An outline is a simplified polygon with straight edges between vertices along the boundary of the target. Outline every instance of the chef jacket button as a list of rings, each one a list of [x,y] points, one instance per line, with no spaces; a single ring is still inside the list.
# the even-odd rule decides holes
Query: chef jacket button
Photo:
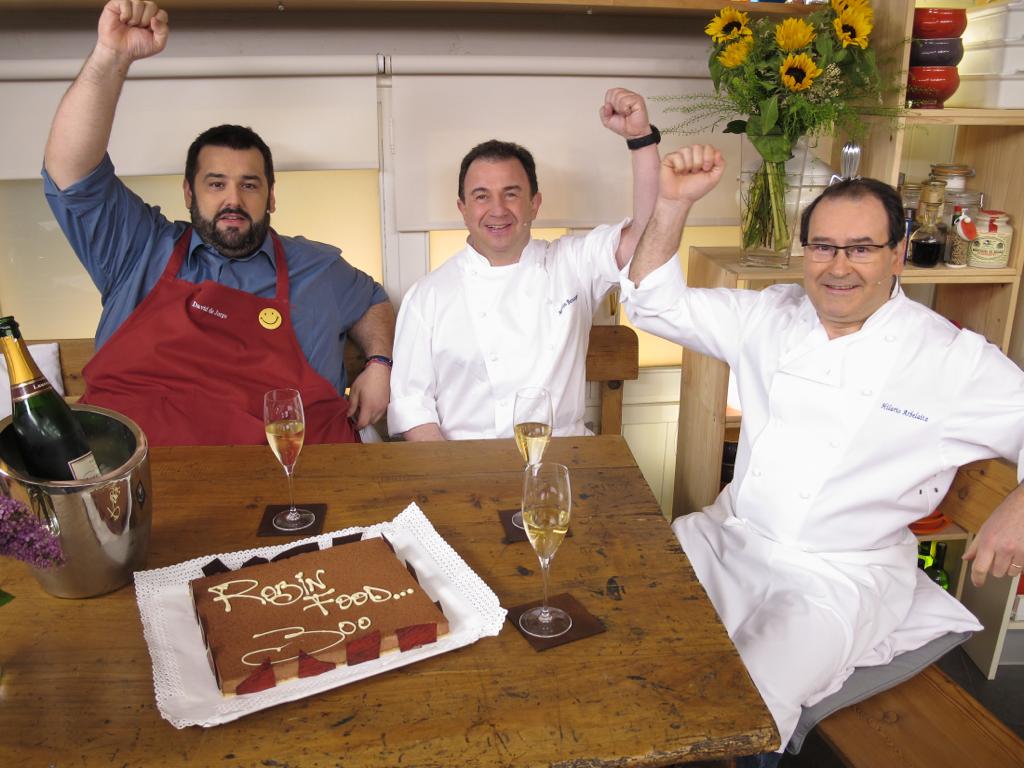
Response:
[[[755,477],[761,477],[763,473],[762,470],[758,469],[754,469],[751,474]]]
[[[804,500],[806,500],[810,498],[810,493],[806,491],[802,491],[804,492],[800,492],[799,497]]]
[[[873,395],[873,390],[869,388],[866,388],[862,390],[861,394],[864,396],[869,396]]]
[[[497,362],[499,358],[497,354],[491,354],[489,359],[493,362]]]
[[[507,404],[507,400],[498,400],[497,403],[498,406],[504,408]]]
[[[482,318],[486,318],[487,316],[487,312],[485,311],[481,311],[479,315],[481,319]]]
[[[828,445],[832,448],[838,448],[840,444],[839,441],[835,440],[830,440]]]
[[[886,342],[894,342],[896,339],[895,335],[889,334],[884,337]]]
[[[826,374],[824,375],[830,375],[831,373],[831,369],[829,368],[830,369],[825,369],[824,373]]]

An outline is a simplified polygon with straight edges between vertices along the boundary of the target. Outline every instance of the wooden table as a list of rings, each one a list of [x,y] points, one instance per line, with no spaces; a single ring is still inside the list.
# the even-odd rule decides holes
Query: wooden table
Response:
[[[770,717],[621,436],[554,439],[545,458],[569,464],[574,491],[573,530],[552,564],[552,592],[570,591],[607,625],[608,632],[537,654],[508,622],[497,637],[320,695],[269,709],[218,727],[177,730],[161,718],[155,704],[151,665],[132,588],[89,600],[62,600],[45,594],[22,564],[0,558],[0,584],[18,597],[0,610],[0,761],[5,766],[382,766],[662,766],[776,749],[779,739]],[[495,592],[506,607],[540,598],[542,577],[529,543],[505,544],[496,510],[517,506],[521,493],[521,462],[511,440],[424,444],[390,443],[365,446],[307,446],[297,464],[297,500],[329,503],[326,531],[390,519],[415,500],[439,532]],[[283,541],[254,536],[264,504],[281,502],[287,495],[282,471],[266,447],[154,448],[151,454],[154,516],[148,567],[160,567],[198,556]]]

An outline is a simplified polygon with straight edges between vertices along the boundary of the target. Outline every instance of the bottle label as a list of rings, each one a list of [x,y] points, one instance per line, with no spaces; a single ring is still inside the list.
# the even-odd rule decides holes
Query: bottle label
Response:
[[[75,480],[81,480],[99,476],[100,472],[93,453],[91,451],[67,463]]]
[[[23,383],[11,386],[11,393],[12,403],[19,402],[26,400],[41,392],[52,390],[52,386],[45,377],[41,377]]]

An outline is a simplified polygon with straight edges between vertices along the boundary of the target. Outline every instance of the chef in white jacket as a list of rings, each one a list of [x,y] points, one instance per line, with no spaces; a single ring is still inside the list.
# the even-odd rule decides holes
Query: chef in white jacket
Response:
[[[1024,469],[1024,372],[978,334],[961,329],[901,292],[903,222],[900,197],[890,186],[867,178],[833,184],[809,207],[800,224],[804,255],[804,285],[774,285],[762,291],[687,288],[674,258],[689,207],[717,183],[725,167],[720,152],[707,145],[686,148],[663,159],[659,199],[623,285],[622,300],[632,321],[639,327],[729,363],[737,382],[744,415],[733,481],[709,508],[676,519],[674,530],[777,723],[784,748],[802,708],[837,690],[858,663],[867,663],[911,614],[916,578],[916,541],[906,526],[934,510],[961,464],[1001,455]],[[990,518],[969,555],[975,560],[972,577],[1016,575],[1024,564],[1024,491],[1019,486]],[[947,617],[935,632],[979,627],[970,615],[950,598]],[[775,765],[780,753],[749,757],[748,765]]]
[[[585,358],[592,318],[601,300],[619,284],[619,270],[629,261],[652,210],[657,193],[660,133],[649,121],[643,98],[627,89],[609,89],[599,113],[604,126],[626,139],[633,168],[633,217],[615,225],[598,227],[583,237],[567,236],[552,242],[531,239],[531,225],[542,205],[534,162],[529,152],[519,145],[491,140],[477,146],[462,160],[457,204],[469,231],[466,247],[436,270],[417,281],[403,299],[397,323],[388,422],[390,433],[412,440],[512,437],[514,397],[518,388],[544,386],[551,394],[555,435],[584,435]]]

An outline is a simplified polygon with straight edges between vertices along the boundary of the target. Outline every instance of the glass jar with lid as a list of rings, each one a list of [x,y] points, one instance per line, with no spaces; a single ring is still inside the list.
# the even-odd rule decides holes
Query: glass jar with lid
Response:
[[[943,259],[946,264],[953,264],[951,252],[954,241],[953,234],[953,222],[957,208],[971,219],[977,220],[978,211],[983,208],[984,194],[978,191],[966,189],[958,191],[951,191],[947,183],[942,219],[945,224],[950,235],[946,241]],[[966,265],[966,261],[961,260],[957,265],[962,266]]]
[[[976,174],[972,167],[962,164],[957,164],[950,163],[946,164],[935,164],[931,165],[930,181],[945,181],[947,192],[960,191],[966,188],[967,179],[971,178]]]
[[[976,221],[977,237],[971,246],[968,258],[968,266],[987,268],[1002,268],[1008,265],[1013,229],[1008,215],[1005,211],[991,210],[980,210]]]

